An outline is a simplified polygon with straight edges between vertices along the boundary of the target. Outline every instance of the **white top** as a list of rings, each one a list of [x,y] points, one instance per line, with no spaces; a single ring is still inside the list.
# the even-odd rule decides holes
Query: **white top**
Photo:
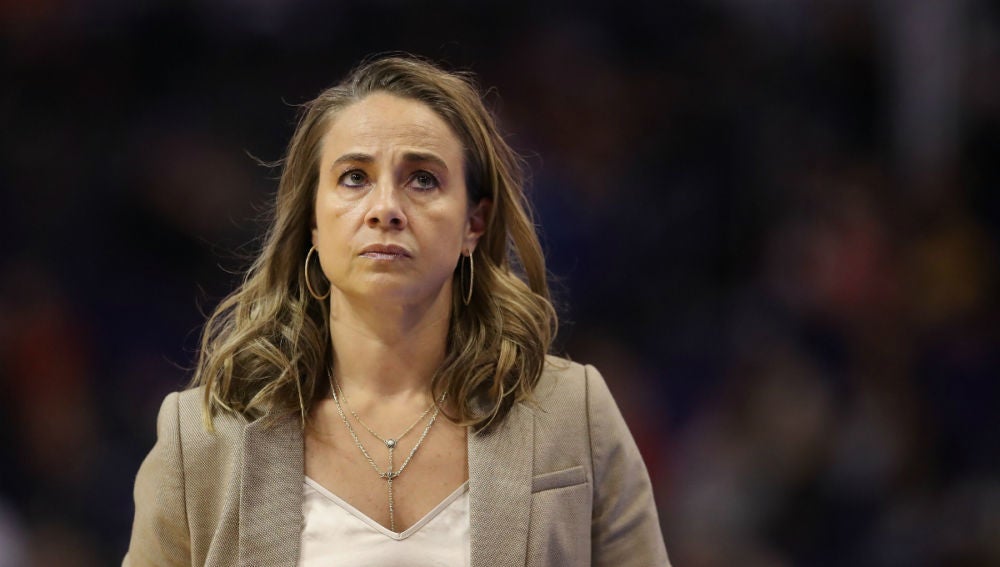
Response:
[[[411,527],[400,533],[392,532],[307,476],[303,486],[303,529],[301,537],[300,567],[339,567],[343,566],[376,567],[406,565],[410,567],[468,567],[470,562],[469,517],[469,498],[467,481]]]

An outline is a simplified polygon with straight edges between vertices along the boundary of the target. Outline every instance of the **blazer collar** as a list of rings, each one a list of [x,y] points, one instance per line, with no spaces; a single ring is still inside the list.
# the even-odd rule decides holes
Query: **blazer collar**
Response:
[[[293,416],[283,419],[270,427],[265,427],[262,419],[251,422],[244,428],[242,454],[239,523],[239,566],[295,566],[298,561],[302,524],[302,508],[304,475],[303,440],[300,421]]]
[[[468,434],[471,567],[511,567],[524,565],[526,558],[533,469],[534,437],[533,412],[523,404],[515,404],[502,424],[488,434]],[[302,509],[304,472],[303,439],[300,422],[294,417],[288,417],[268,428],[259,419],[244,426],[240,461],[239,554],[239,566],[280,565],[296,566],[298,560],[303,517]]]
[[[471,567],[500,566],[524,566],[526,558],[533,468],[534,422],[532,411],[523,404],[515,404],[501,426],[487,434],[468,434],[471,562]]]

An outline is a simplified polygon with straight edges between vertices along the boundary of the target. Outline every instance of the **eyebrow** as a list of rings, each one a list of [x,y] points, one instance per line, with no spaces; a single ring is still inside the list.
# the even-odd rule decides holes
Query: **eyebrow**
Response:
[[[435,154],[424,152],[411,151],[403,153],[402,157],[403,161],[410,163],[421,163],[426,162],[433,163],[447,172],[449,169],[444,160]],[[352,162],[369,164],[375,161],[373,156],[363,153],[348,153],[337,158],[332,164],[333,167],[346,163]]]
[[[348,153],[337,158],[332,164],[333,167],[343,163],[351,162],[370,163],[374,162],[373,156],[362,153]]]
[[[402,155],[404,161],[411,163],[429,162],[436,165],[447,172],[448,169],[447,165],[442,158],[432,153],[418,152],[407,152]]]

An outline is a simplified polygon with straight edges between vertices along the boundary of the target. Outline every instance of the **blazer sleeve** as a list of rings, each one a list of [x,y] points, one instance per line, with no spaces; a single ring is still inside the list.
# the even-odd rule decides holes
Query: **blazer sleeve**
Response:
[[[179,393],[170,393],[162,403],[157,420],[157,441],[138,471],[134,487],[135,513],[129,549],[123,561],[123,567],[142,566],[187,566],[191,564],[190,537],[187,519],[184,475],[179,416]]]
[[[585,370],[587,389],[587,408],[594,479],[594,506],[592,522],[592,566],[636,567],[669,566],[667,555],[654,500],[649,476],[638,449],[616,404],[603,378],[593,366],[587,365]]]

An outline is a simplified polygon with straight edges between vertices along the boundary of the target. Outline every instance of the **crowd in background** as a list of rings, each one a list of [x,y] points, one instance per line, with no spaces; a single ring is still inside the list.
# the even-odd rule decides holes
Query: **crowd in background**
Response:
[[[617,398],[651,471],[669,553],[677,566],[972,566],[1000,564],[1000,281],[1000,7],[986,0],[692,0],[677,2],[246,1],[46,2],[0,3],[0,149],[0,566],[110,566],[123,556],[131,527],[133,475],[153,443],[158,402],[189,381],[201,324],[216,302],[235,286],[257,246],[279,171],[259,164],[281,157],[300,104],[339,78],[364,55],[401,49],[477,73],[509,139],[531,166],[531,186],[561,317],[559,352],[599,367]]]

